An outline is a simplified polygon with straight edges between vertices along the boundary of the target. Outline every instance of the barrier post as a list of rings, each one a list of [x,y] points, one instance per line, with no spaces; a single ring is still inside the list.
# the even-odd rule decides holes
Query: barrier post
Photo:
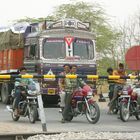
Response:
[[[40,89],[40,85],[37,81],[36,83],[36,87],[39,94],[37,97],[39,108],[39,114],[41,121],[42,127],[42,131],[46,131],[45,132],[47,131],[46,120],[45,113],[43,105],[42,96],[40,93],[41,93]]]

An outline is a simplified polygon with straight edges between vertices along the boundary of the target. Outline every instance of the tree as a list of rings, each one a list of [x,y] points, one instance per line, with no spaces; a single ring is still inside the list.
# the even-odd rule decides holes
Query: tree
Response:
[[[125,55],[128,49],[133,46],[138,45],[140,45],[140,14],[139,16],[140,10],[138,10],[136,14],[135,14],[126,21],[128,22],[123,23],[125,24],[119,27],[120,29],[120,31],[122,35],[119,41],[118,42],[119,50],[118,48],[118,53],[119,59],[125,63]]]
[[[105,69],[112,64],[112,68],[116,66],[116,59],[117,54],[115,54],[116,50],[116,44],[120,37],[121,37],[121,33],[116,29],[113,29],[109,23],[108,24],[108,19],[103,8],[98,4],[96,3],[93,4],[81,2],[78,2],[74,4],[64,4],[58,7],[56,10],[53,15],[56,19],[65,18],[74,18],[78,19],[82,21],[89,21],[91,24],[91,31],[95,33],[96,35],[96,50],[97,50],[100,61],[98,61],[99,65],[99,67],[101,66],[101,69],[104,64],[104,71],[101,71],[100,68],[99,69],[99,71],[101,74],[105,73]],[[113,58],[113,62],[112,60]],[[111,63],[108,63],[109,62]]]

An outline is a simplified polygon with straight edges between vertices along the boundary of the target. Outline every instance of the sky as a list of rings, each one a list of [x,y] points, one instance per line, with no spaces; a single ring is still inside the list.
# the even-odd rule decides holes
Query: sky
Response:
[[[109,15],[111,19],[110,21],[113,23],[117,23],[121,24],[125,21],[131,16],[135,14],[138,9],[140,9],[140,0],[2,0],[0,6],[0,26],[4,26],[9,24],[14,20],[23,18],[28,17],[34,18],[45,17],[52,13],[54,10],[54,8],[62,4],[73,3],[76,1],[82,1],[86,2],[93,3],[95,2],[100,4],[105,10],[107,14],[108,15]]]

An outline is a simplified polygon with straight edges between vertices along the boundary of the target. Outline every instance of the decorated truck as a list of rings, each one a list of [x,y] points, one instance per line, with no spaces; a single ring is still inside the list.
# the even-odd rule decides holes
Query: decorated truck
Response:
[[[63,19],[56,21],[46,21],[38,23],[28,24],[22,24],[20,23],[13,26],[8,29],[0,31],[0,74],[17,74],[18,70],[21,66],[25,66],[27,69],[29,74],[39,75],[52,74],[59,75],[63,70],[63,65],[67,63],[68,64],[76,64],[78,67],[78,74],[85,75],[96,74],[96,59],[95,40],[95,36],[90,30],[90,23],[86,22],[82,22],[78,20],[74,19]],[[42,94],[44,104],[50,103],[57,104],[59,101],[59,95],[58,78],[54,79],[38,79],[40,83]],[[11,90],[14,88],[13,80],[7,80],[1,79],[0,84],[1,89],[0,93],[2,102],[6,104],[9,102]],[[92,79],[88,81],[91,85],[94,85]]]

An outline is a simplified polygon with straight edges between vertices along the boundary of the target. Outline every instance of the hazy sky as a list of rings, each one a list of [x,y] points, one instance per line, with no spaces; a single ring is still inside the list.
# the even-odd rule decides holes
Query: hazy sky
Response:
[[[121,23],[130,16],[132,16],[139,8],[140,10],[140,0],[2,0],[0,6],[0,26],[2,25],[9,24],[12,20],[19,19],[26,17],[37,17],[37,18],[41,17],[45,17],[51,13],[54,9],[54,7],[56,7],[59,5],[66,3],[72,3],[75,1],[81,1],[93,3],[96,2],[100,4],[105,9],[107,14],[111,16],[112,23],[113,22],[119,22]]]

